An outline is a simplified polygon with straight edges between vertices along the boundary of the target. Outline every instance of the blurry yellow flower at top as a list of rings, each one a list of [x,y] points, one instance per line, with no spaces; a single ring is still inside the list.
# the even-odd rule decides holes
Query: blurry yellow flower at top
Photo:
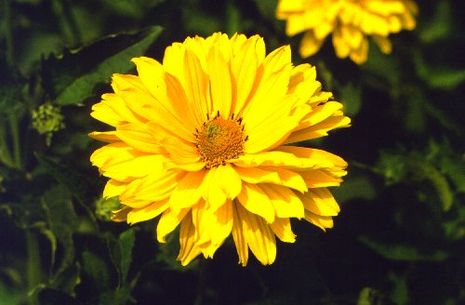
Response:
[[[110,131],[92,132],[91,137],[107,143],[92,154],[91,161],[108,180],[102,195],[108,198],[118,196],[123,207],[114,213],[113,221],[126,221],[131,224],[160,217],[155,231],[158,242],[165,242],[167,235],[179,227],[180,250],[178,258],[184,266],[201,254],[209,259],[231,234],[235,244],[240,264],[247,265],[250,250],[262,264],[272,264],[276,256],[276,238],[284,242],[292,243],[296,240],[290,224],[290,218],[303,219],[323,229],[333,227],[332,217],[338,215],[339,207],[327,187],[339,185],[347,164],[342,158],[320,149],[296,146],[297,142],[325,136],[332,129],[349,126],[350,120],[343,114],[340,102],[330,101],[332,94],[321,90],[321,85],[316,79],[315,68],[307,64],[292,66],[290,46],[283,46],[266,55],[264,40],[257,35],[248,38],[237,34],[231,37],[219,32],[205,39],[200,37],[188,38],[182,43],[174,43],[166,49],[162,62],[146,57],[133,58],[139,75],[113,74],[112,83],[113,93],[103,94],[102,101],[92,107],[92,116],[112,127]]]
[[[411,0],[279,0],[277,12],[278,19],[287,20],[286,27],[286,35],[291,36],[304,32],[300,47],[300,54],[303,58],[317,53],[328,35],[332,34],[332,41],[336,54],[340,58],[349,58],[357,64],[362,64],[367,60],[368,48],[368,36],[372,38],[382,52],[387,54],[391,52],[392,47],[388,36],[392,33],[396,33],[402,30],[413,30],[416,24],[415,17],[418,10],[416,4]]]

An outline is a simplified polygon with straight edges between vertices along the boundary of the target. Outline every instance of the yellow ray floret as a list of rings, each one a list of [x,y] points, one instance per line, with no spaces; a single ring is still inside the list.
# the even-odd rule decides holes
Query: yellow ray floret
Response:
[[[93,106],[91,116],[111,126],[111,130],[91,133],[92,138],[108,143],[91,154],[91,161],[108,180],[103,193],[104,197],[118,197],[123,207],[114,212],[113,221],[126,221],[131,224],[159,218],[156,230],[157,241],[162,242],[178,227],[180,247],[178,258],[184,266],[201,254],[210,259],[229,236],[234,240],[241,265],[247,265],[250,250],[262,264],[272,264],[276,257],[276,239],[293,244],[296,238],[291,227],[291,218],[306,220],[324,230],[333,226],[332,218],[339,213],[339,206],[327,188],[340,185],[347,163],[336,155],[319,149],[297,146],[297,142],[326,136],[332,129],[349,126],[351,120],[342,113],[342,105],[336,101],[330,101],[332,94],[321,90],[321,84],[317,81],[315,68],[308,64],[292,66],[290,46],[284,46],[266,55],[264,40],[257,35],[250,37],[237,34],[231,37],[219,32],[207,38],[189,37],[182,43],[175,43],[167,48],[162,63],[147,57],[133,58],[139,75],[114,74],[112,81],[113,93],[104,94],[101,101]]]
[[[286,35],[291,36],[304,32],[300,47],[300,53],[302,57],[307,57],[317,53],[328,36],[332,33],[332,41],[336,54],[340,58],[348,58],[360,65],[366,61],[368,52],[368,37],[371,37],[383,53],[390,53],[392,48],[391,43],[388,37],[391,33],[397,33],[403,30],[411,30],[415,28],[415,16],[418,10],[416,4],[411,0],[279,0],[276,14],[279,19],[286,20]]]

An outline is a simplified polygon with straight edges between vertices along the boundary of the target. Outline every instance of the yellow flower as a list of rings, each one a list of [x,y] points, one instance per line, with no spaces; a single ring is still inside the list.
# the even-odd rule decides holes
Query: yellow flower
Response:
[[[201,253],[207,258],[212,257],[228,236],[232,235],[241,264],[246,265],[250,249],[262,264],[272,264],[276,255],[276,237],[284,242],[295,242],[295,236],[291,229],[290,218],[304,219],[323,229],[333,227],[332,217],[338,215],[339,207],[327,187],[339,185],[347,164],[341,157],[319,149],[294,146],[296,142],[325,136],[330,129],[349,126],[350,120],[342,114],[342,104],[329,100],[332,94],[321,90],[321,85],[316,79],[315,68],[307,64],[292,66],[290,46],[284,46],[266,55],[264,40],[257,35],[248,38],[237,34],[230,38],[226,34],[216,33],[205,39],[200,37],[188,38],[182,43],[174,43],[166,49],[162,63],[147,57],[133,58],[139,76],[114,73],[112,81],[113,93],[104,94],[101,101],[93,106],[91,116],[111,126],[116,130],[101,132],[92,132],[91,137],[109,143],[92,154],[91,161],[109,179],[103,192],[104,198],[118,196],[124,207],[114,213],[113,221],[126,221],[131,224],[159,217],[156,233],[159,242],[165,242],[166,236],[179,226],[180,252],[178,258],[184,266]]]
[[[388,36],[392,33],[396,33],[402,30],[412,30],[415,26],[415,16],[418,10],[416,4],[411,0],[279,0],[277,11],[277,18],[287,20],[286,27],[286,33],[289,37],[305,31],[301,42],[300,55],[306,57],[313,55],[320,49],[327,36],[332,33],[332,41],[338,58],[344,58],[348,57],[356,63],[361,64],[366,61],[368,52],[368,36],[372,37],[382,52],[387,54],[391,52],[392,47]]]

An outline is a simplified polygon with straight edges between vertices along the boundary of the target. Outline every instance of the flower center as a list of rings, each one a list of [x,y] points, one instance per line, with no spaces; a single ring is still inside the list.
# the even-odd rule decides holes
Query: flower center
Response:
[[[196,140],[196,146],[201,156],[201,160],[206,163],[205,167],[208,169],[214,167],[225,164],[227,160],[236,158],[243,154],[244,147],[244,143],[247,139],[243,132],[243,127],[241,124],[241,119],[224,119],[217,115],[216,117],[204,123],[201,128],[196,130],[195,134]]]

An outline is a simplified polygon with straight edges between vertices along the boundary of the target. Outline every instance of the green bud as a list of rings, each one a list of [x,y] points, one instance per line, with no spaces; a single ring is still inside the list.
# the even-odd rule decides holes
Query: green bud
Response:
[[[54,133],[64,128],[65,126],[64,121],[63,123],[64,118],[60,111],[59,107],[55,106],[48,102],[46,102],[38,107],[37,109],[32,111],[32,127],[40,134],[45,136],[47,145],[50,145],[53,133]]]
[[[111,220],[112,212],[121,208],[121,205],[117,197],[113,197],[111,198],[106,199],[104,198],[100,198],[100,199],[96,201],[96,208],[95,212],[97,217],[102,220],[106,221],[110,221]]]

